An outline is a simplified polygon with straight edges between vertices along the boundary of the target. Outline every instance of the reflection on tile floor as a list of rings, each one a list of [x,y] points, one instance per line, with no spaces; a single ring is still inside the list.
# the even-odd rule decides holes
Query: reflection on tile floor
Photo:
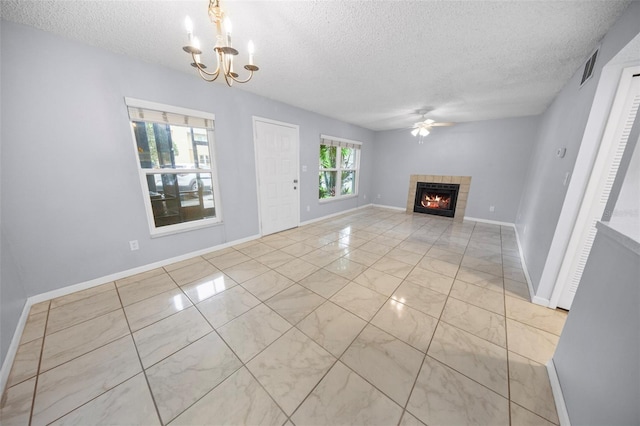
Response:
[[[0,418],[2,425],[89,424],[311,424],[458,425],[559,424],[544,363],[552,357],[567,314],[531,304],[512,228],[400,212],[371,207],[218,251],[32,306],[3,397]]]

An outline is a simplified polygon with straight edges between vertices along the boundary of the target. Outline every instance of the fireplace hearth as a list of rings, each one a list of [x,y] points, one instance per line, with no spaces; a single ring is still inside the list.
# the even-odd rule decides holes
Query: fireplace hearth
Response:
[[[453,183],[423,182],[416,182],[416,188],[415,199],[413,211],[420,213],[429,214],[453,218],[455,215],[456,207],[460,185]]]

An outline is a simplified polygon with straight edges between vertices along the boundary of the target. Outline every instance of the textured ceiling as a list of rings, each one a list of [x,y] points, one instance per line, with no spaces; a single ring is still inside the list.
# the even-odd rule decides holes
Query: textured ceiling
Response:
[[[222,3],[233,21],[234,43],[241,52],[240,63],[246,63],[246,43],[251,37],[256,45],[256,63],[262,69],[241,89],[374,130],[394,129],[409,126],[420,118],[414,111],[429,108],[428,118],[457,122],[540,114],[596,46],[630,1],[306,1],[255,1],[229,0]],[[186,42],[183,17],[189,15],[205,50],[213,44],[213,29],[207,18],[207,1],[37,1],[1,0],[1,18],[27,25],[184,72],[195,74],[181,48]],[[204,63],[210,63],[214,56],[204,55]]]

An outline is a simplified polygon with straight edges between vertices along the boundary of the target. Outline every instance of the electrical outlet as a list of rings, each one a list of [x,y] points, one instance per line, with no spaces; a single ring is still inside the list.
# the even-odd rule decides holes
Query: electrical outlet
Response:
[[[307,172],[307,165],[302,165],[302,172]]]
[[[491,205],[489,209],[490,212],[494,212],[495,210],[495,206]]]
[[[308,204],[306,208],[307,212],[310,212],[310,207]]]
[[[139,245],[138,240],[131,240],[133,241],[129,241],[130,249],[131,251],[135,251],[139,249]]]

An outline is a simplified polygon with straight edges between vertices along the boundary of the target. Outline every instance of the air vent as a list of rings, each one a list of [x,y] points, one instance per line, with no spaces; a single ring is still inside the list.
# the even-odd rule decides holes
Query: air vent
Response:
[[[585,82],[589,80],[592,76],[597,57],[598,53],[598,49],[596,49],[592,55],[590,57],[585,64],[583,74],[580,85],[581,88],[585,83]]]

